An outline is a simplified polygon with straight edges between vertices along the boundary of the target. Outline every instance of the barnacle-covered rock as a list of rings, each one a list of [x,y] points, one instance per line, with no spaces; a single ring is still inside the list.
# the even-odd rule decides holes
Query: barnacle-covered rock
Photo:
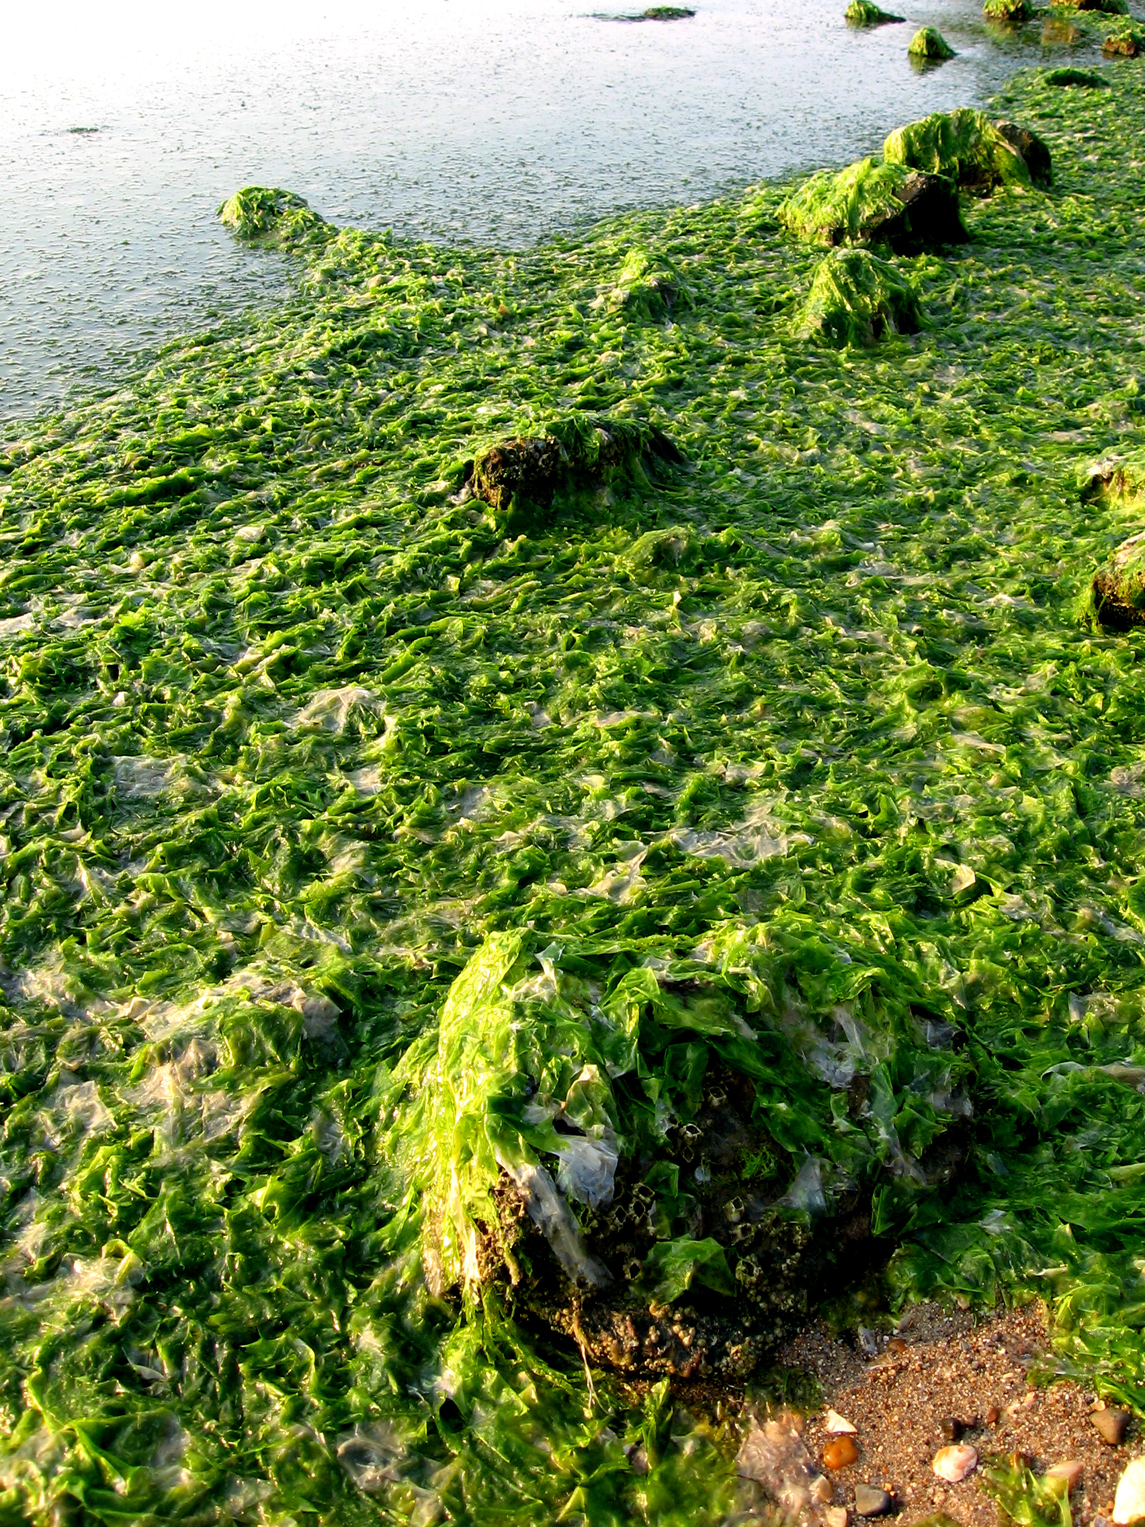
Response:
[[[871,345],[887,334],[918,332],[921,325],[921,313],[916,292],[908,279],[890,263],[864,249],[848,248],[833,251],[818,265],[807,300],[799,313],[798,328],[803,335],[819,337],[838,348],[850,344]]]
[[[898,163],[877,163],[868,157],[837,173],[821,172],[811,177],[782,203],[777,214],[786,228],[802,237],[831,245],[887,243],[895,252],[912,252],[921,248],[966,241],[967,233],[962,223],[955,186],[944,177],[912,170]]]
[[[983,195],[1002,185],[1027,184],[1036,179],[1039,184],[1047,183],[1049,171],[1049,151],[1035,134],[1010,124],[995,125],[981,112],[966,108],[947,113],[935,113],[891,132],[884,145],[885,161],[950,179],[962,189]]]

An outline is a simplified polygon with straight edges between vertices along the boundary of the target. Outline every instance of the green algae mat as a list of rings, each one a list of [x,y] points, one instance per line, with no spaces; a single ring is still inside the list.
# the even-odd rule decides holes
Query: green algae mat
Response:
[[[1145,446],[1144,85],[1123,61],[1103,91],[1067,91],[1030,76],[997,106],[1050,144],[1054,188],[1013,187],[962,206],[970,242],[894,262],[919,332],[836,348],[804,315],[823,251],[782,231],[778,186],[708,206],[629,216],[523,254],[443,250],[332,228],[284,193],[246,193],[226,209],[237,235],[293,251],[298,293],[281,311],[174,344],[131,389],[36,427],[0,457],[0,1059],[4,1282],[0,1310],[0,1523],[713,1523],[744,1519],[760,1504],[735,1477],[737,1401],[765,1394],[777,1339],[824,1299],[869,1322],[923,1295],[975,1303],[1040,1295],[1052,1308],[1061,1366],[1132,1406],[1145,1406],[1145,877],[1145,635],[1094,624],[1090,585],[1145,518],[1124,472],[1086,469]]]

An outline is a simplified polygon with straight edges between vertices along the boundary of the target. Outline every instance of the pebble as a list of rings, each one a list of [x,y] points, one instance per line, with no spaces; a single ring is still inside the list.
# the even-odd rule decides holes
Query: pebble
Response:
[[[824,1514],[826,1527],[848,1527],[849,1515],[846,1506],[834,1506],[828,1508]]]
[[[833,1409],[829,1408],[826,1413],[824,1424],[825,1430],[832,1435],[857,1434],[857,1428],[848,1420]]]
[[[1130,1418],[1128,1412],[1115,1408],[1107,1408],[1093,1412],[1092,1417],[1093,1423],[1103,1440],[1110,1446],[1120,1446],[1125,1440]]]
[[[1067,1483],[1067,1489],[1071,1491],[1077,1486],[1083,1472],[1083,1466],[1080,1461],[1072,1460],[1066,1460],[1053,1465],[1046,1470],[1046,1477],[1050,1479],[1064,1479]]]
[[[809,1486],[809,1496],[815,1502],[825,1505],[832,1500],[834,1491],[830,1481],[825,1475],[818,1475]]]
[[[950,1483],[957,1483],[965,1479],[977,1467],[978,1457],[976,1449],[968,1444],[961,1444],[941,1448],[935,1455],[932,1465],[934,1473],[940,1478]]]
[[[1116,1490],[1112,1518],[1115,1527],[1125,1527],[1145,1516],[1145,1458],[1136,1458],[1129,1463],[1123,1473]]]
[[[998,1406],[992,1404],[986,1412],[986,1421],[989,1426],[996,1426],[1001,1417],[1001,1412]]]
[[[823,1466],[832,1471],[841,1469],[855,1462],[859,1455],[857,1446],[850,1436],[845,1434],[838,1437],[825,1448],[822,1456]]]
[[[947,1443],[959,1443],[966,1429],[965,1425],[960,1419],[953,1417],[946,1417],[940,1423],[940,1434]]]
[[[860,1483],[855,1486],[854,1497],[855,1510],[858,1515],[864,1517],[880,1516],[889,1511],[892,1503],[891,1497],[887,1491],[864,1483]]]

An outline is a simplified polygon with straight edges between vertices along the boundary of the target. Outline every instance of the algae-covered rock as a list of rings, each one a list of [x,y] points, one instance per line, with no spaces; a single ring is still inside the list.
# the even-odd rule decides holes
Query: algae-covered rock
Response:
[[[558,493],[599,488],[625,474],[637,480],[654,480],[683,457],[668,437],[655,426],[586,416],[555,422],[543,435],[509,438],[490,447],[476,457],[466,481],[468,492],[498,512],[516,511],[518,515],[550,511]]]
[[[1135,58],[1145,53],[1145,29],[1127,22],[1109,34],[1105,39],[1103,45],[1103,54],[1108,58],[1122,57]]]
[[[782,203],[777,213],[782,224],[798,236],[829,244],[886,242],[895,252],[910,252],[921,248],[965,241],[967,235],[961,219],[956,188],[945,177],[909,170],[901,164],[878,164],[869,157],[837,173],[821,172],[811,177]]]
[[[1059,88],[1082,88],[1086,89],[1109,88],[1110,82],[1098,72],[1068,66],[1046,71],[1043,77],[1045,84]]]
[[[660,319],[675,311],[693,306],[693,297],[688,284],[676,266],[667,256],[640,247],[630,251],[620,272],[615,286],[598,300],[631,318]]]
[[[905,18],[884,11],[871,0],[850,0],[845,13],[845,18],[848,24],[855,27],[869,27],[903,22]]]
[[[1082,475],[1080,495],[1082,503],[1102,501],[1131,504],[1145,498],[1145,453],[1134,453],[1129,455],[1115,455],[1104,458],[1088,466]]]
[[[850,344],[871,345],[887,334],[918,332],[922,320],[917,295],[910,283],[893,265],[864,249],[852,248],[833,251],[818,265],[806,303],[800,311],[798,326],[802,335],[819,337],[838,348]]]
[[[335,230],[300,197],[282,189],[251,186],[240,190],[219,207],[218,215],[223,224],[229,228],[243,241],[283,248],[333,236]]]
[[[1026,159],[1012,141],[981,112],[966,108],[947,113],[936,113],[893,131],[884,144],[884,160],[928,173],[946,176],[964,190],[984,194],[1002,185],[1029,184],[1032,178]],[[1049,151],[1030,133],[1031,153],[1035,143],[1040,148],[1039,170]]]
[[[935,28],[927,26],[917,30],[908,47],[908,54],[913,58],[921,61],[932,62],[944,61],[956,56],[954,51]]]
[[[660,22],[691,18],[695,16],[695,10],[686,7],[670,6],[654,6],[637,13],[598,14],[597,19],[628,22],[656,21]]]
[[[1075,10],[1117,16],[1127,16],[1129,12],[1127,0],[1066,0]]]
[[[1028,0],[985,0],[983,7],[983,14],[986,19],[1010,25],[1015,25],[1030,20],[1035,13]]]
[[[1141,532],[1126,541],[1116,552],[1109,563],[1094,576],[1092,587],[1092,613],[1097,623],[1107,630],[1122,632],[1145,625],[1145,532]]]
[[[881,1124],[863,1111],[864,1083],[857,1080],[839,1169],[804,1143],[834,1139],[818,1120],[834,1118],[831,1092],[803,1056],[844,1061],[839,1085],[854,1079],[854,1048],[830,1011],[815,1019],[793,1006],[797,978],[782,954],[758,944],[729,946],[720,962],[637,963],[620,948],[612,958],[571,942],[547,943],[524,930],[491,934],[455,981],[443,1006],[433,1052],[413,1048],[392,1079],[405,1111],[395,1166],[405,1179],[408,1211],[420,1224],[421,1264],[433,1292],[478,1297],[493,1284],[513,1284],[517,1312],[572,1337],[589,1359],[630,1374],[742,1381],[811,1304],[870,1269],[880,1255],[872,1235],[870,1186],[886,1147]],[[948,1179],[953,1157],[944,1149],[912,1163],[912,1195],[921,1196]],[[951,1057],[934,1055],[920,1037],[904,1077],[948,1075]],[[930,1107],[927,1132],[946,1133],[945,1116]],[[903,1081],[903,1102],[928,1110]],[[910,992],[899,1003],[908,1029]],[[749,1025],[744,992],[758,1011]]]

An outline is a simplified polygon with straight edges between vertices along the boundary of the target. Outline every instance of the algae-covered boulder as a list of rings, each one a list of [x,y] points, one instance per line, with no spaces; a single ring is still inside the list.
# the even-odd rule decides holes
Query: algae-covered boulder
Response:
[[[665,255],[642,248],[634,248],[629,253],[613,287],[597,301],[631,318],[655,320],[664,318],[673,312],[689,308],[694,304],[689,285],[673,262]]]
[[[1145,625],[1145,532],[1140,532],[1125,542],[1116,552],[1109,563],[1095,575],[1092,585],[1092,613],[1097,623],[1108,631],[1123,632]]]
[[[985,0],[983,7],[983,14],[986,19],[1008,25],[1015,25],[1030,20],[1035,12],[1028,0]]]
[[[918,993],[878,985],[878,1001],[893,1003],[872,1041],[863,990],[879,980],[870,964],[859,973],[821,949],[784,940],[774,927],[765,939],[757,932],[725,932],[710,958],[648,961],[614,941],[611,952],[516,931],[492,934],[454,982],[441,1013],[434,1047],[412,1046],[391,1079],[403,1210],[420,1226],[420,1266],[437,1296],[479,1298],[494,1287],[512,1285],[516,1313],[566,1334],[590,1360],[635,1375],[742,1380],[813,1303],[864,1274],[883,1254],[874,1235],[949,1178],[959,1158],[953,1111],[942,1101],[970,1072],[951,1052],[931,1049],[909,1005]],[[842,990],[855,991],[861,1022],[837,1002]],[[899,1057],[893,1066],[881,1060],[887,1042]],[[817,993],[811,1006],[800,984]]]
[[[1105,502],[1133,504],[1145,498],[1145,451],[1126,455],[1111,455],[1089,465],[1082,474],[1080,496],[1083,503]]]
[[[251,186],[240,190],[219,207],[218,215],[223,224],[234,232],[242,241],[284,248],[333,236],[335,230],[300,197],[282,189]]]
[[[1036,178],[1043,184],[1048,180],[1049,151],[1036,135],[1007,125],[1007,131],[995,125],[982,112],[966,108],[947,113],[936,113],[893,131],[884,144],[884,160],[927,173],[946,176],[962,189],[983,195],[1002,185],[1026,185]],[[1028,163],[1018,144],[1023,143],[1033,163]]]
[[[1059,88],[1077,88],[1090,89],[1110,87],[1110,82],[1098,72],[1067,66],[1046,71],[1043,77],[1045,84]]]
[[[845,13],[845,22],[854,27],[872,27],[887,24],[902,23],[905,18],[884,11],[871,0],[850,0]]]
[[[818,337],[839,348],[849,344],[871,345],[887,334],[908,334],[918,332],[922,319],[917,295],[909,281],[891,264],[861,247],[835,250],[818,265],[807,300],[799,313],[798,331],[806,337]]]
[[[1129,12],[1127,0],[1065,0],[1077,10],[1115,16],[1127,16]]]
[[[1004,120],[994,123],[995,130],[1022,158],[1032,184],[1040,189],[1049,189],[1053,181],[1052,158],[1048,145],[1032,129]]]
[[[910,253],[922,248],[965,241],[967,236],[961,218],[955,186],[944,177],[909,170],[901,164],[879,164],[869,157],[837,173],[821,172],[811,177],[782,203],[777,213],[782,224],[798,236],[832,245],[886,243],[896,252]]]
[[[543,435],[510,438],[490,446],[474,459],[463,489],[499,514],[514,512],[516,518],[549,513],[558,494],[597,489],[624,475],[637,481],[655,481],[684,458],[673,443],[659,428],[627,421],[578,416],[553,423]]]
[[[908,47],[908,53],[912,58],[922,62],[938,62],[947,60],[956,56],[954,51],[935,28],[927,26],[917,30]]]
[[[1103,45],[1103,54],[1108,58],[1124,57],[1135,58],[1145,53],[1145,30],[1133,24],[1124,24],[1106,36]]]

